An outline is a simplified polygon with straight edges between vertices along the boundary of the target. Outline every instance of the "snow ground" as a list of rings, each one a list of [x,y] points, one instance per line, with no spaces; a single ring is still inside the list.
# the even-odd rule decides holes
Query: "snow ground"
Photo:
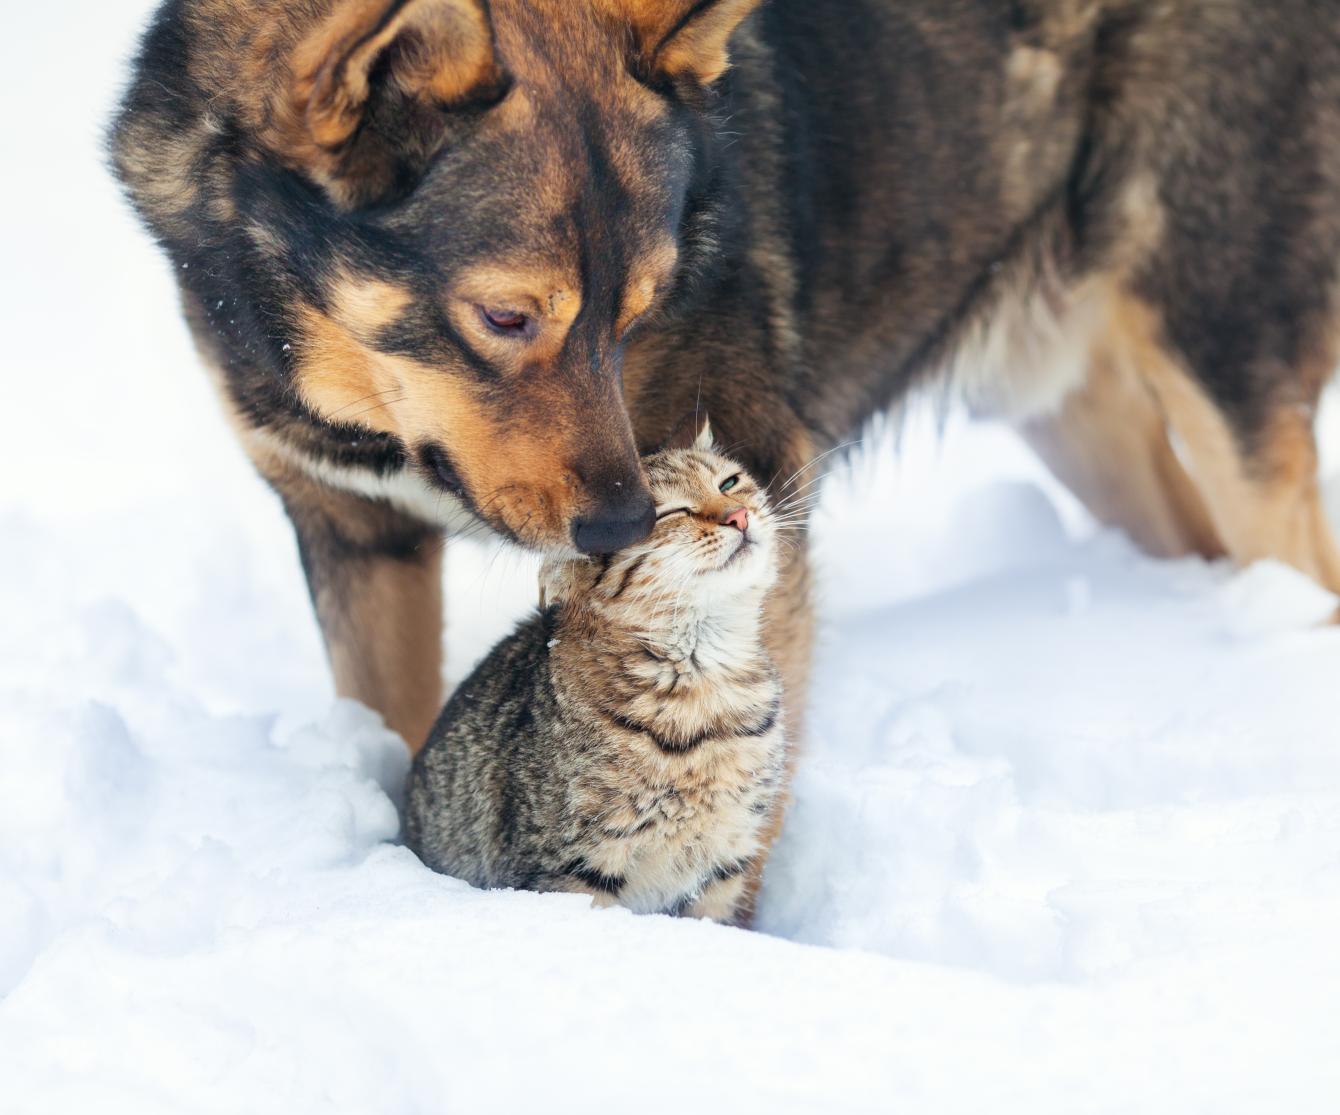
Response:
[[[1,49],[12,112],[8,127],[23,170],[1,178],[5,271],[0,276],[8,405],[0,509],[0,1112],[507,1112],[612,1107],[749,1111],[1332,1112],[1340,1105],[1340,696],[1340,631],[1317,625],[1336,602],[1288,570],[1149,562],[1116,534],[1096,532],[1007,432],[952,420],[941,436],[924,417],[843,468],[826,493],[816,532],[823,603],[810,732],[786,831],[768,870],[759,933],[589,909],[576,897],[479,892],[428,872],[394,842],[404,749],[365,709],[333,701],[284,516],[235,450],[175,316],[169,277],[100,174],[93,138],[147,4],[78,2],[58,23],[23,7]],[[460,546],[449,554],[450,669],[457,678],[533,599],[533,560],[493,547]],[[77,50],[84,82],[46,81]]]

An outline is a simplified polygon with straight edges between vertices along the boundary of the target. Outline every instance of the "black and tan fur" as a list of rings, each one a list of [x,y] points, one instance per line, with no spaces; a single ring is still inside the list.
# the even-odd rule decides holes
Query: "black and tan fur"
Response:
[[[649,538],[607,557],[551,560],[541,575],[552,603],[503,641],[455,692],[412,768],[406,803],[406,841],[430,866],[480,886],[585,892],[640,912],[670,912],[734,922],[744,908],[747,880],[763,847],[761,838],[780,789],[785,758],[780,681],[761,643],[761,609],[775,578],[776,524],[761,490],[735,463],[717,454],[705,432],[691,448],[665,450],[648,460],[646,469],[658,519]]]
[[[952,383],[976,407],[1014,420],[1103,520],[1123,526],[1155,552],[1281,558],[1340,590],[1340,560],[1318,503],[1312,418],[1340,340],[1340,8],[1318,0],[499,0],[168,0],[150,30],[112,139],[116,169],[176,268],[188,317],[249,452],[290,509],[341,691],[364,698],[417,743],[439,707],[436,556],[444,531],[480,523],[553,554],[615,549],[648,529],[649,502],[637,459],[702,404],[723,440],[759,478],[788,478],[920,383]],[[796,725],[808,648],[803,550],[785,563],[769,631]]]

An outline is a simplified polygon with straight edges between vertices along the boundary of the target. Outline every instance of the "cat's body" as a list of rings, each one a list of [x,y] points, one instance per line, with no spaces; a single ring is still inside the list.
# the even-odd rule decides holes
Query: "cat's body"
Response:
[[[762,602],[775,577],[773,525],[759,489],[730,462],[699,446],[649,458],[647,471],[661,517],[649,539],[612,557],[558,563],[546,569],[546,582],[559,601],[532,617],[492,652],[450,700],[412,770],[407,801],[407,842],[431,866],[480,886],[586,892],[640,912],[667,912],[734,921],[740,911],[748,869],[761,849],[760,832],[775,804],[785,761],[779,680],[761,645]],[[732,481],[728,496],[715,489]]]

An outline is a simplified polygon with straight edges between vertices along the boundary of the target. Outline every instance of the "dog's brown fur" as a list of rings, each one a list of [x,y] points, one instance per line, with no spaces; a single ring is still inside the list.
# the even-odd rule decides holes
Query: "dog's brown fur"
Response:
[[[340,688],[370,701],[416,744],[437,701],[435,553],[443,529],[479,522],[548,551],[611,549],[645,529],[646,496],[636,452],[662,443],[695,410],[709,411],[720,439],[754,474],[781,482],[932,375],[948,376],[974,406],[1015,420],[1097,514],[1160,553],[1283,558],[1340,591],[1340,565],[1318,499],[1311,417],[1337,354],[1340,288],[1340,15],[1313,0],[959,0],[451,0],[169,0],[150,32],[112,142],[116,166],[135,203],[178,267],[189,318],[258,465],[290,508]],[[788,722],[798,724],[808,643],[803,558],[782,573],[793,599],[771,617],[775,653],[790,679]]]

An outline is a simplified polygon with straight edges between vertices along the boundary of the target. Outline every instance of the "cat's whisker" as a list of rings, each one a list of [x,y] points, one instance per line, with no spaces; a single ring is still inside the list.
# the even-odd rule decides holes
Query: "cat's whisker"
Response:
[[[860,444],[860,439],[853,439],[837,445],[817,455],[802,465],[781,485],[779,490],[784,491],[804,472],[829,456]]]
[[[772,512],[773,517],[784,517],[791,514],[808,513],[818,506],[818,500],[816,496],[805,496],[776,507]]]
[[[397,385],[369,393],[346,404],[330,414],[329,420],[333,422],[339,420],[344,413],[356,406],[367,401],[403,390],[400,385]],[[352,421],[355,416],[344,421]]]
[[[827,476],[814,478],[796,487],[793,491],[773,503],[776,508],[783,508],[799,500],[807,499],[816,500],[821,498],[821,491],[815,489]]]
[[[353,422],[377,411],[404,401],[408,397],[405,393],[394,397],[384,399],[349,416],[345,421]]]
[[[813,511],[818,505],[818,498],[814,496],[806,496],[776,507],[771,513],[774,518],[781,518],[796,514],[807,514]]]
[[[777,506],[783,506],[791,500],[808,496],[817,499],[821,493],[817,491],[810,492],[828,478],[829,472],[818,476],[814,477],[797,486],[790,494],[777,501]]]

